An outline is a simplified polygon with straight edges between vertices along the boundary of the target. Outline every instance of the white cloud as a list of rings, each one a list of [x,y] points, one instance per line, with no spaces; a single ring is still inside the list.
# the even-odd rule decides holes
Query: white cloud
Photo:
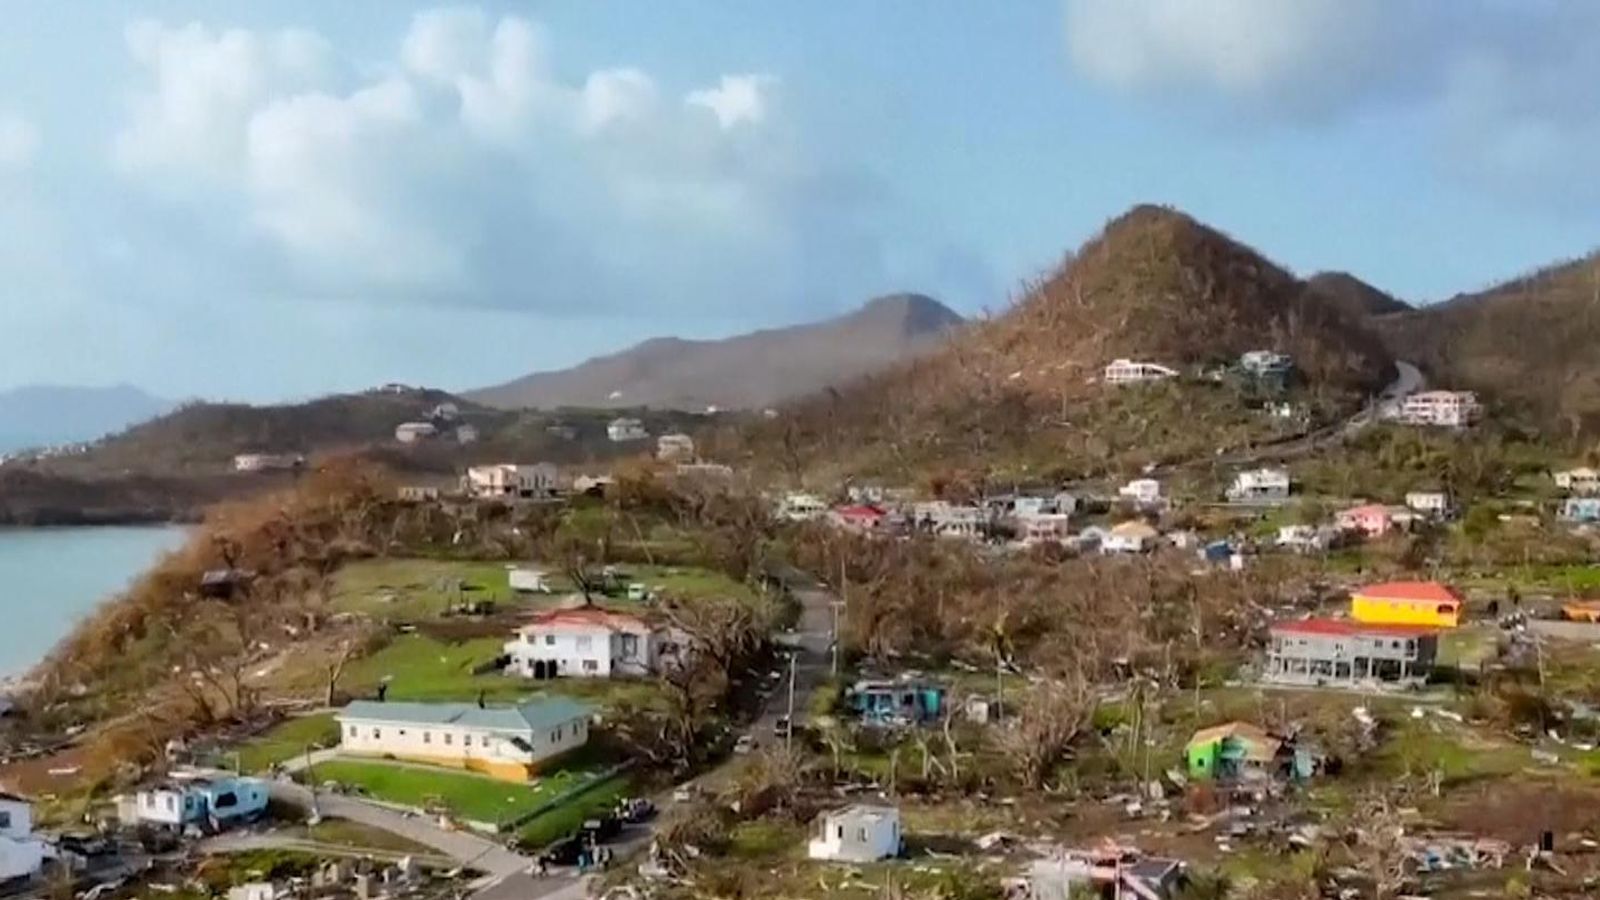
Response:
[[[1406,0],[1065,0],[1068,58],[1083,75],[1109,88],[1223,113],[1302,124],[1376,109],[1400,112],[1410,127],[1433,136],[1446,166],[1491,186],[1536,191],[1540,182],[1570,194],[1572,178],[1600,154],[1600,104],[1593,93],[1600,80],[1600,54],[1593,53],[1592,36],[1600,31],[1600,5],[1524,0],[1466,0],[1449,4]]]
[[[687,94],[685,102],[692,107],[701,107],[712,112],[723,129],[730,129],[742,124],[758,125],[766,121],[771,103],[770,92],[777,82],[773,76],[758,74],[723,75],[717,87],[694,90]]]
[[[350,58],[315,34],[142,24],[128,30],[128,48],[144,75],[113,148],[121,173],[156,199],[188,211],[217,252],[241,255],[229,276],[256,279],[259,293],[507,306],[569,314],[644,309],[713,314],[761,305],[794,307],[856,298],[885,286],[881,194],[862,187],[868,176],[819,163],[791,127],[775,128],[774,76],[758,73],[723,76],[712,88],[667,93],[649,73],[628,66],[600,69],[567,79],[551,72],[543,29],[526,18],[453,8],[414,16],[389,58]]]
[[[40,135],[37,127],[29,120],[18,114],[12,113],[0,112],[0,170],[26,168],[33,162],[40,145]]]

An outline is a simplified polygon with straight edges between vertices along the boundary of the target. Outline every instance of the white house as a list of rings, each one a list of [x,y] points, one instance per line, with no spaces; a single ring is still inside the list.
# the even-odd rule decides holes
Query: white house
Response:
[[[680,433],[664,434],[657,438],[657,459],[666,462],[692,462],[696,457],[696,449],[693,439],[688,435]]]
[[[989,534],[990,515],[987,510],[976,506],[953,504],[946,501],[933,501],[915,504],[912,508],[912,522],[915,529],[941,537],[970,540],[981,539]]]
[[[638,418],[620,417],[611,421],[607,427],[607,433],[610,441],[619,443],[643,440],[649,437],[649,433]]]
[[[544,697],[510,707],[492,707],[463,703],[415,703],[359,701],[350,703],[336,715],[341,735],[341,754],[387,758],[464,769],[508,781],[528,781],[543,763],[587,744],[590,708],[566,697]]]
[[[1069,538],[1071,516],[1063,513],[1037,513],[1018,517],[1020,536],[1022,542],[1029,545],[1043,543],[1063,543]]]
[[[1157,480],[1150,477],[1131,480],[1117,491],[1120,497],[1131,500],[1142,506],[1157,504],[1162,500],[1162,484]]]
[[[1588,467],[1579,467],[1573,469],[1551,473],[1558,488],[1574,494],[1589,494],[1600,493],[1600,472]]]
[[[823,499],[812,494],[800,492],[790,492],[784,496],[779,505],[778,512],[779,517],[789,521],[807,521],[815,519],[827,512],[828,506]]]
[[[1405,503],[1408,508],[1419,513],[1435,518],[1443,518],[1449,515],[1452,507],[1449,494],[1443,491],[1412,491],[1405,494]]]
[[[859,804],[825,814],[820,818],[818,834],[809,841],[808,855],[811,859],[855,863],[867,863],[896,857],[901,853],[903,845],[899,814],[897,808]]]
[[[521,593],[530,593],[547,594],[551,592],[547,574],[543,569],[526,566],[511,566],[508,571],[508,577],[509,587],[514,591]]]
[[[1271,350],[1252,350],[1241,355],[1238,366],[1252,376],[1284,376],[1293,368],[1293,359],[1287,355]]]
[[[304,465],[305,458],[298,454],[281,454],[251,453],[234,456],[234,470],[240,472],[255,472],[291,470]]]
[[[470,496],[480,499],[503,498],[528,498],[552,495],[556,491],[559,472],[553,464],[540,463],[531,465],[503,464],[469,467],[463,485]]]
[[[1160,538],[1160,533],[1156,528],[1142,521],[1132,520],[1115,525],[1101,540],[1101,552],[1109,554],[1124,553],[1144,553],[1154,549]]]
[[[476,443],[480,436],[477,427],[468,423],[462,423],[455,428],[455,436],[458,443],[462,445]]]
[[[1405,398],[1393,415],[1406,424],[1457,428],[1472,425],[1481,419],[1483,410],[1475,392],[1436,390],[1416,393]]]
[[[435,437],[438,432],[436,426],[430,422],[405,422],[396,427],[395,434],[396,440],[403,444],[414,444]]]
[[[265,814],[270,793],[268,785],[263,779],[238,776],[227,772],[189,770],[170,773],[166,780],[137,791],[131,809],[123,812],[123,818],[136,822],[171,829],[182,829],[190,826],[218,829],[241,821],[251,821]]]
[[[1285,500],[1289,497],[1291,489],[1291,477],[1287,470],[1279,468],[1261,468],[1239,472],[1226,493],[1228,500],[1234,502],[1268,502]]]
[[[1118,358],[1105,367],[1102,379],[1108,384],[1118,385],[1156,381],[1176,377],[1179,373],[1169,367],[1155,363]]]
[[[32,826],[31,804],[24,798],[7,793],[0,793],[0,883],[7,883],[31,878],[39,872],[45,859],[54,856],[51,846],[33,835]]]
[[[672,649],[664,630],[652,626],[637,616],[596,607],[584,607],[550,610],[540,613],[516,631],[514,639],[505,644],[505,652],[509,659],[507,673],[538,679],[565,677],[606,678],[617,676],[645,676],[658,671],[663,659]]]
[[[1280,527],[1275,542],[1277,546],[1295,552],[1309,553],[1325,551],[1331,546],[1336,530],[1312,525],[1297,524]]]

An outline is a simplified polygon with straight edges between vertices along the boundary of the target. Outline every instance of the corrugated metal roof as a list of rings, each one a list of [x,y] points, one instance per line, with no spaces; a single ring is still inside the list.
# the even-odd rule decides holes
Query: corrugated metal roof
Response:
[[[556,696],[536,699],[511,707],[482,707],[468,703],[436,703],[353,701],[336,716],[341,721],[356,720],[424,725],[455,725],[463,727],[519,732],[550,727],[590,716],[591,708],[569,698]]]

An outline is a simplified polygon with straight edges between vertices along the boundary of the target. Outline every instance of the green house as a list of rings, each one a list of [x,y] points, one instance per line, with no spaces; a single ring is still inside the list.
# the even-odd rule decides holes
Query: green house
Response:
[[[1255,773],[1270,773],[1274,768],[1283,745],[1283,741],[1253,724],[1235,721],[1197,731],[1185,747],[1190,779],[1198,781],[1231,780]]]

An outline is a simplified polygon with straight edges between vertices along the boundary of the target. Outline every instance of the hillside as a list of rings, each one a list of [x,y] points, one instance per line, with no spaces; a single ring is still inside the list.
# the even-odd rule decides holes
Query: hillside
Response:
[[[172,403],[129,385],[98,387],[43,385],[24,385],[0,392],[0,453],[31,447],[57,445],[92,440],[170,410]]]
[[[595,358],[567,370],[538,373],[463,395],[468,399],[491,407],[548,409],[566,406],[601,408],[634,407],[689,410],[762,408],[846,382],[932,348],[963,319],[933,299],[913,293],[878,297],[849,315],[815,323],[761,331],[720,340],[652,339],[615,354]]]
[[[1354,276],[1343,272],[1323,272],[1313,276],[1305,282],[1306,290],[1321,300],[1335,306],[1346,315],[1355,318],[1383,315],[1407,311],[1411,308],[1408,304]]]
[[[1416,362],[1438,386],[1477,390],[1504,411],[1531,424],[1571,435],[1600,433],[1600,369],[1595,352],[1600,345],[1600,254],[1556,265],[1477,293],[1460,295],[1443,302],[1378,319],[1378,327],[1395,355]]]
[[[1218,449],[1283,436],[1244,391],[1213,383],[1170,383],[1124,392],[1097,383],[1103,366],[1119,356],[1147,360],[1190,371],[1203,364],[1227,362],[1252,349],[1275,349],[1292,355],[1305,378],[1296,395],[1323,420],[1343,414],[1390,379],[1393,360],[1362,320],[1253,250],[1179,212],[1143,205],[1116,219],[1057,270],[1038,282],[1003,314],[964,331],[935,352],[838,392],[794,404],[779,420],[758,426],[743,439],[728,434],[730,444],[758,460],[777,460],[793,475],[822,462],[843,469],[882,470],[910,477],[940,469],[1053,473],[1062,477],[1210,454]]]
[[[81,453],[13,460],[0,469],[4,473],[27,471],[33,476],[23,509],[67,509],[85,501],[94,507],[166,510],[170,516],[188,516],[196,503],[286,485],[290,473],[233,473],[233,457],[248,453],[300,454],[310,458],[331,454],[354,455],[376,460],[402,475],[452,477],[468,464],[509,461],[587,464],[652,450],[649,442],[611,443],[605,427],[615,411],[566,409],[543,413],[501,411],[479,406],[434,389],[386,388],[354,394],[333,395],[295,404],[263,405],[196,402],[93,443]],[[395,426],[408,421],[427,421],[440,404],[454,404],[458,410],[455,421],[440,423],[445,435],[409,446],[395,441]],[[692,429],[705,424],[706,416],[653,412],[638,414],[651,434]],[[476,442],[457,442],[451,429],[460,424],[471,425],[479,433]],[[138,518],[161,518],[159,512],[146,512]]]

